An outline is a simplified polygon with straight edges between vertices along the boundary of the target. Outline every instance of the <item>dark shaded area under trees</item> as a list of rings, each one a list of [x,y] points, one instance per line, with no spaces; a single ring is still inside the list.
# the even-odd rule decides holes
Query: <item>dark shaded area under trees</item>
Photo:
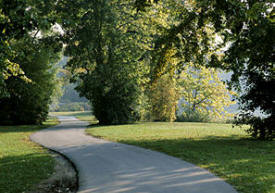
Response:
[[[54,90],[56,82],[55,75],[54,63],[58,60],[59,54],[62,48],[62,45],[57,36],[50,29],[55,22],[52,12],[55,1],[30,1],[4,0],[0,2],[0,42],[0,92],[0,125],[7,124],[13,125],[22,124],[40,124],[47,119],[48,112],[48,108],[51,101],[51,96]]]

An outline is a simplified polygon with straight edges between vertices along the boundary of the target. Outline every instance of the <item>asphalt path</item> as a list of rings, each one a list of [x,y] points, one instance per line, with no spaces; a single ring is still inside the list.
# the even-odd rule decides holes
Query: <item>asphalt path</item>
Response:
[[[79,188],[78,193],[237,193],[235,189],[221,179],[215,176],[209,172],[194,165],[176,158],[157,152],[133,146],[111,142],[86,135],[85,130],[89,123],[82,121],[70,116],[59,116],[60,124],[54,127],[42,130],[32,135],[30,139],[48,148],[59,152],[71,160],[75,165],[79,174]]]

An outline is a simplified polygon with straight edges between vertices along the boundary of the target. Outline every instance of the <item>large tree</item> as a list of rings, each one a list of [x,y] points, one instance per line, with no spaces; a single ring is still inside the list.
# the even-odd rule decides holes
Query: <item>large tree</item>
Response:
[[[125,123],[135,121],[138,117],[138,109],[140,90],[140,77],[143,70],[138,60],[142,53],[142,49],[137,45],[140,40],[138,29],[134,24],[137,16],[129,3],[122,1],[95,0],[91,2],[79,3],[75,2],[73,5],[79,8],[72,11],[77,11],[74,18],[66,15],[67,9],[67,4],[59,2],[60,10],[64,9],[63,26],[66,32],[65,37],[67,45],[65,54],[70,57],[67,67],[72,71],[73,75],[72,80],[78,84],[77,89],[81,95],[86,97],[92,104],[94,114],[101,124],[112,124]],[[64,23],[68,20],[70,24]]]
[[[221,120],[225,120],[229,118],[233,118],[231,114],[227,112],[226,108],[235,103],[232,100],[235,93],[227,89],[226,84],[222,81],[221,81],[217,70],[212,68],[208,68],[200,66],[188,65],[186,69],[181,72],[181,76],[178,81],[180,92],[180,97],[182,97],[181,105],[183,109],[182,115],[184,121],[198,121]]]
[[[52,68],[51,63],[61,49],[61,46],[55,34],[49,33],[49,31],[55,23],[55,16],[52,9],[55,4],[55,0],[44,1],[32,0],[0,0],[0,60],[0,99],[1,107],[0,111],[2,119],[0,123],[11,124],[19,124],[40,123],[46,118],[47,114],[53,86],[53,77],[54,73]]]
[[[22,39],[24,36],[28,36],[30,32],[42,30],[49,29],[54,22],[54,15],[50,13],[52,13],[52,8],[56,2],[54,0],[50,0],[46,3],[43,1],[33,0],[35,1],[25,0],[1,0],[0,3],[0,98],[9,95],[6,89],[4,80],[11,76],[16,76],[21,78],[27,81],[27,78],[24,73],[20,67],[20,64],[14,62],[14,59],[18,52],[23,50],[14,50],[12,45],[11,47],[12,42]]]
[[[216,17],[212,17],[212,22],[216,21],[215,31],[219,32],[225,52],[224,57],[220,60],[213,54],[211,58],[211,66],[218,67],[233,72],[230,85],[241,92],[239,103],[243,111],[238,118],[239,123],[247,123],[251,126],[249,131],[253,137],[261,139],[271,139],[275,137],[275,96],[271,89],[275,84],[274,59],[274,17],[274,2],[269,0],[261,1],[252,0],[246,1],[239,1],[235,0],[230,2],[220,1],[218,5],[213,2],[209,4],[210,12]],[[260,117],[253,114],[257,110],[262,111],[266,116]]]
[[[243,111],[240,115],[238,121],[240,123],[247,123],[251,126],[249,131],[252,135],[254,137],[261,139],[271,139],[275,137],[275,95],[271,88],[275,88],[274,54],[274,47],[275,43],[274,36],[275,31],[274,24],[274,10],[272,1],[253,1],[241,2],[237,3],[236,1],[226,6],[225,8],[224,15],[226,19],[225,28],[223,35],[224,42],[230,42],[229,49],[225,52],[225,56],[222,64],[218,63],[218,65],[227,70],[233,71],[233,75],[231,81],[231,86],[241,91],[242,95],[240,96],[239,103]],[[264,117],[260,117],[253,114],[257,110],[262,111],[265,115]]]
[[[54,65],[59,58],[60,44],[49,43],[48,41],[54,41],[48,39],[34,40],[31,38],[25,38],[19,41],[14,42],[11,46],[13,46],[13,50],[18,51],[13,61],[20,64],[20,68],[24,71],[24,74],[30,79],[27,81],[15,75],[9,76],[5,81],[5,85],[8,95],[5,97],[0,98],[0,115],[1,117],[0,124],[40,124],[47,119],[49,105],[51,102],[51,97],[54,91],[56,82],[56,71]]]
[[[263,0],[265,1],[251,0],[245,1],[233,0],[229,1],[225,0],[188,0],[175,3],[173,7],[176,7],[182,22],[170,29],[160,38],[156,41],[155,52],[155,57],[158,61],[155,66],[152,76],[155,79],[163,74],[163,70],[167,64],[165,62],[165,54],[175,45],[182,41],[184,48],[181,52],[185,62],[192,61],[198,64],[203,65],[208,64],[213,67],[220,68],[233,72],[232,78],[230,82],[231,86],[238,90],[242,90],[242,94],[239,99],[243,112],[240,116],[240,121],[251,125],[250,131],[253,137],[264,139],[271,139],[275,137],[275,96],[270,88],[274,87],[274,23],[274,4],[272,0]],[[162,1],[136,0],[137,10],[148,6],[153,2],[157,3]],[[265,113],[265,117],[258,117],[253,114],[258,109]],[[212,28],[212,32],[205,29]],[[241,89],[241,85],[245,85],[244,89]],[[221,53],[224,53],[223,57],[221,57]],[[181,64],[178,69],[182,68]]]

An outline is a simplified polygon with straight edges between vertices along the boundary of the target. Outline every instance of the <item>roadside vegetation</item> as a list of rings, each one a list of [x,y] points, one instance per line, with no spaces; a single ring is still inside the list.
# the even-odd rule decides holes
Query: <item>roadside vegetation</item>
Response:
[[[201,123],[179,122],[170,123],[160,122],[147,122],[145,123],[139,123],[131,125],[103,126],[91,126],[87,131],[90,135],[113,141],[123,143],[134,145],[166,153],[197,165],[210,171],[224,179],[231,184],[241,193],[274,193],[275,189],[274,185],[275,179],[275,141],[256,141],[250,138],[245,131],[248,127],[238,128],[239,127],[232,128],[232,124]]]
[[[0,193],[19,193],[25,192],[30,190],[37,184],[41,181],[48,178],[53,174],[54,170],[55,163],[54,159],[47,150],[29,140],[29,136],[34,132],[39,130],[45,128],[58,124],[57,119],[51,118],[45,122],[41,126],[37,125],[19,126],[0,126],[0,189]]]
[[[274,53],[274,4],[272,0],[258,1],[246,1],[234,0],[226,1],[206,0],[184,1],[178,0],[152,1],[144,0],[118,1],[98,0],[92,1],[50,0],[45,1],[17,0],[0,0],[0,126],[0,140],[0,191],[6,193],[23,192],[52,172],[53,160],[47,151],[31,143],[28,138],[31,133],[49,125],[39,126],[46,120],[50,109],[58,111],[79,110],[91,110],[94,114],[77,112],[70,114],[82,120],[103,125],[118,125],[107,127],[93,127],[88,130],[90,134],[111,140],[140,146],[164,152],[191,162],[208,169],[227,180],[241,192],[258,193],[266,193],[275,192],[274,182],[275,96],[271,88],[275,88]],[[159,123],[150,121],[164,121],[171,122],[176,121],[218,122],[234,122],[240,125],[248,125],[246,129],[240,130],[229,125],[209,123]],[[230,75],[226,81],[219,76],[224,73]],[[239,110],[230,112],[234,105],[238,106]],[[134,124],[140,121],[149,121],[144,123]]]
[[[88,121],[92,123],[93,124],[99,123],[98,122],[94,116],[92,115],[91,111],[74,111],[72,112],[51,112],[50,114],[54,116],[74,116],[80,120],[84,121]]]
[[[40,124],[47,119],[50,103],[53,110],[63,111],[72,110],[85,110],[91,108],[100,125],[126,124],[138,121],[172,121],[176,120],[191,121],[232,121],[232,112],[227,112],[236,101],[240,110],[235,123],[251,125],[248,132],[252,137],[264,140],[273,140],[275,136],[275,112],[273,88],[274,84],[274,20],[273,1],[243,1],[235,0],[218,2],[214,0],[179,1],[171,0],[159,1],[137,0],[126,1],[122,0],[114,1],[100,0],[90,1],[48,0],[46,4],[41,1],[16,0],[2,0],[0,4],[0,80],[0,125]],[[65,88],[67,82],[74,83],[70,88],[75,88],[79,96],[87,98],[79,101],[60,99],[60,106],[55,106],[63,93],[71,90]],[[225,85],[219,74],[223,72],[230,73]],[[176,117],[179,99],[181,102],[180,116]],[[69,97],[76,94],[68,92]],[[256,115],[258,109],[261,113]]]

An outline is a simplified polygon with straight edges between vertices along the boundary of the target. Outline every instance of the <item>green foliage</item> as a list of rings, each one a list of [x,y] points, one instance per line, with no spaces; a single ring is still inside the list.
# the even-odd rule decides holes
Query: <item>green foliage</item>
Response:
[[[140,107],[142,95],[151,86],[146,86],[150,79],[151,85],[164,74],[182,70],[190,61],[199,65],[207,65],[233,72],[231,86],[242,91],[239,101],[244,112],[239,116],[240,120],[250,124],[252,136],[263,139],[274,139],[275,112],[274,95],[270,88],[274,87],[274,5],[272,0],[260,1],[218,0],[188,0],[184,1],[164,0],[141,0],[127,1],[117,0],[113,1],[101,0],[88,1],[50,0],[46,1],[32,0],[1,0],[0,5],[0,97],[9,98],[9,91],[6,83],[10,76],[20,78],[26,82],[31,80],[24,71],[18,57],[23,58],[24,50],[15,49],[16,42],[30,36],[36,41],[40,33],[49,30],[57,21],[64,29],[65,34],[61,37],[66,47],[66,55],[70,56],[69,69],[73,74],[72,80],[78,84],[78,89],[81,94],[90,100],[94,107],[96,115],[101,123],[107,124],[116,123],[124,123],[139,118],[138,112],[144,107]],[[267,115],[261,118],[254,117],[253,113],[258,108]],[[245,85],[242,90],[241,83]]]
[[[181,72],[180,78],[178,82],[180,89],[180,96],[183,97],[183,101],[181,103],[183,110],[181,118],[186,121],[203,121],[203,122],[211,120],[224,120],[234,116],[227,112],[225,108],[235,103],[231,101],[231,96],[235,94],[234,92],[228,90],[225,85],[218,76],[218,71],[212,68],[201,67],[197,66],[192,65],[187,66],[185,70]]]
[[[237,126],[241,125],[246,124],[250,125],[250,128],[246,131],[249,133],[255,138],[263,140],[270,140],[274,139],[275,135],[275,129],[274,117],[272,114],[266,117],[257,117],[253,115],[250,114],[252,113],[246,113],[242,112],[239,116],[235,118],[234,122]]]
[[[179,20],[177,14],[176,8],[172,6],[176,3],[170,0],[165,2],[160,2],[157,4],[152,4],[150,9],[146,9],[145,13],[141,14],[143,22],[140,24],[145,32],[145,37],[150,37],[146,46],[150,48],[142,58],[145,66],[149,62],[150,70],[146,74],[150,79],[146,83],[143,102],[143,112],[145,120],[166,121],[175,121],[175,113],[178,96],[175,77],[174,73],[176,69],[176,66],[182,61],[176,56],[177,52],[177,47],[174,45],[166,49],[163,52],[153,48],[159,46],[158,40],[162,38],[174,25],[178,24]],[[161,64],[161,68],[156,68],[160,62]]]
[[[176,86],[176,80],[168,74],[165,74],[155,81],[151,87],[150,94],[151,111],[151,119],[155,121],[174,121],[176,118],[176,108],[178,100],[178,94]]]
[[[1,124],[15,124],[30,123],[39,124],[46,118],[49,104],[54,87],[55,77],[54,78],[55,71],[51,64],[56,59],[61,47],[57,38],[52,32],[48,32],[55,23],[55,16],[53,13],[53,7],[56,3],[50,0],[45,3],[44,1],[14,0],[1,0],[0,3],[0,107],[1,105],[0,114],[2,118]]]
[[[194,62],[201,65],[206,64],[207,60],[206,53],[210,52],[210,46],[212,51],[216,49],[213,45],[213,34],[211,30],[210,31],[211,26],[206,25],[204,26],[198,25],[198,18],[199,12],[193,4],[188,1],[184,1],[184,3],[179,1],[170,1],[169,11],[167,17],[173,18],[171,25],[162,32],[161,36],[157,37],[154,42],[154,49],[151,53],[153,59],[153,65],[151,69],[151,77],[152,81],[153,81],[167,72],[175,72],[175,70],[182,70],[187,63]],[[174,62],[169,62],[170,59]]]
[[[137,110],[139,105],[140,87],[142,69],[137,61],[141,55],[142,51],[136,43],[141,40],[135,30],[140,30],[133,24],[136,18],[135,11],[131,9],[131,4],[123,1],[94,1],[83,4],[78,4],[78,12],[74,20],[70,16],[62,19],[70,19],[71,25],[64,25],[69,37],[68,41],[68,45],[65,52],[70,58],[67,66],[71,71],[73,75],[72,81],[78,84],[77,89],[81,95],[86,97],[92,104],[94,114],[101,124],[114,124],[131,122],[139,118]]]
[[[222,67],[233,71],[233,74],[231,82],[232,87],[242,90],[242,94],[238,100],[243,111],[240,115],[239,123],[243,122],[250,124],[251,127],[249,131],[255,138],[264,139],[273,139],[275,136],[275,96],[272,89],[275,85],[274,56],[274,46],[275,42],[274,35],[274,21],[272,21],[272,16],[274,19],[274,1],[251,1],[243,2],[233,1],[227,5],[227,9],[222,12],[227,21],[225,24],[223,34],[224,42],[230,41],[231,44],[225,54],[223,64],[216,64]],[[252,113],[258,109],[267,115],[264,117],[258,117]]]
[[[23,38],[25,36],[34,31],[45,30],[49,29],[54,22],[54,17],[51,13],[53,9],[52,8],[54,5],[54,1],[49,0],[46,5],[43,1],[15,0],[1,0],[0,3],[0,98],[9,95],[5,84],[5,80],[10,76],[20,76],[24,80],[29,81],[20,67],[21,64],[14,62],[14,59],[20,50],[15,50],[13,46],[12,47],[13,42]]]
[[[51,96],[54,90],[56,81],[56,71],[53,64],[58,60],[59,56],[57,51],[61,49],[58,43],[54,46],[54,44],[49,44],[49,39],[34,40],[31,38],[24,38],[24,40],[14,42],[13,48],[18,54],[14,59],[15,63],[20,63],[20,68],[24,71],[25,75],[31,79],[31,82],[27,82],[16,76],[9,76],[5,81],[8,96],[0,99],[0,114],[2,118],[1,120],[1,124],[40,124],[47,119],[48,109],[51,100]]]
[[[154,57],[157,62],[154,63],[153,79],[161,76],[168,64],[164,62],[166,51],[176,46],[178,51],[176,55],[182,58],[183,63],[193,62],[200,65],[208,64],[213,67],[220,68],[233,72],[232,78],[230,82],[232,87],[241,90],[243,94],[239,97],[240,104],[243,112],[240,116],[239,124],[243,121],[250,124],[252,135],[258,138],[265,139],[270,139],[274,138],[275,111],[274,94],[270,88],[274,87],[274,9],[274,4],[272,0],[260,1],[244,1],[234,0],[230,1],[222,0],[217,1],[201,0],[189,0],[181,2],[176,6],[176,1],[172,7],[178,15],[180,22],[171,28],[167,30],[165,34],[157,40],[154,49]],[[252,113],[259,109],[267,115],[266,118],[258,118]],[[139,2],[139,5],[147,5],[145,0]],[[177,69],[182,69],[182,63],[178,63]],[[245,85],[242,90],[240,85]]]

